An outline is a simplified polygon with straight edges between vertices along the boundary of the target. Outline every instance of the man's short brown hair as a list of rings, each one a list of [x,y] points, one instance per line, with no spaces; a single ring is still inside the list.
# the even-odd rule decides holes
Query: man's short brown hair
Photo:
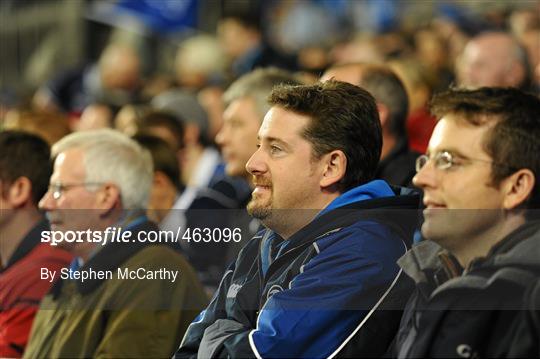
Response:
[[[341,190],[345,191],[356,186],[366,183],[373,179],[380,157],[382,145],[382,137],[381,126],[375,100],[372,95],[360,87],[344,82],[332,80],[312,85],[290,86],[283,86],[275,88],[269,98],[269,103],[273,106],[279,106],[285,109],[311,118],[309,125],[304,129],[302,136],[313,145],[314,158],[319,158],[323,155],[334,150],[342,150],[347,158],[347,166],[345,175],[341,182]]]
[[[495,186],[519,169],[526,168],[533,172],[536,180],[534,189],[527,203],[529,208],[538,208],[540,201],[540,155],[540,100],[535,96],[514,88],[491,88],[486,87],[475,90],[452,89],[434,96],[430,104],[431,112],[439,119],[449,114],[457,115],[461,119],[475,126],[480,126],[490,123],[494,124],[484,139],[483,147],[493,160],[492,171],[492,181]]]

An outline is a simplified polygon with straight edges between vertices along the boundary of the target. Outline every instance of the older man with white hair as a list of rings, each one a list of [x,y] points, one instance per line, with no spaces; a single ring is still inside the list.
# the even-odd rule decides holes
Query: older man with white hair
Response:
[[[148,221],[144,213],[150,191],[153,173],[151,156],[131,139],[112,130],[98,130],[69,135],[57,143],[51,151],[55,161],[48,191],[39,204],[46,212],[51,224],[51,231],[42,235],[42,239],[67,249],[77,256],[69,271],[41,273],[44,277],[61,279],[44,299],[35,319],[25,357],[166,357],[172,353],[195,314],[206,302],[206,298],[193,270],[180,254],[168,243],[150,240],[159,234],[156,225]]]

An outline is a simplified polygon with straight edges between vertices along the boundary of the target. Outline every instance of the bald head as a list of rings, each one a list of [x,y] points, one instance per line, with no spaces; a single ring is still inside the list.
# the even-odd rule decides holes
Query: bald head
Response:
[[[350,64],[337,65],[328,69],[323,75],[319,81],[324,82],[330,79],[346,82],[359,86],[361,81],[362,73],[363,69],[366,65],[362,63],[348,63]]]
[[[527,67],[526,54],[513,37],[508,34],[501,32],[488,32],[480,35],[470,40],[467,44],[457,64],[456,71],[459,85],[470,88],[476,88],[485,86],[494,87],[523,87],[527,79]]]
[[[103,52],[100,58],[100,63],[99,63],[102,82],[105,88],[110,89],[115,89],[132,90],[136,88],[140,80],[141,65],[139,57],[136,51],[132,48],[126,45],[120,44],[111,44]]]

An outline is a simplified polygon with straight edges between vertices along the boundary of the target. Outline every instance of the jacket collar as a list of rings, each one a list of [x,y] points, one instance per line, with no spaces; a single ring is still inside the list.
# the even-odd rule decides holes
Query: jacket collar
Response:
[[[398,260],[399,265],[409,277],[415,281],[420,291],[428,298],[435,290],[437,291],[451,287],[481,287],[490,279],[467,274],[463,276],[464,272],[455,258],[436,243],[428,240],[419,243]],[[469,267],[467,273],[478,269],[491,268],[496,270],[505,266],[532,267],[540,268],[538,260],[540,256],[540,223],[536,221],[527,223],[515,230],[494,246],[486,257],[474,260]]]
[[[400,187],[390,187],[383,181],[378,180],[368,183],[382,182],[391,191],[391,195],[385,190],[383,196],[372,193],[369,199],[365,198],[354,201],[348,201],[342,206],[322,212],[311,222],[289,238],[280,252],[286,253],[299,247],[303,247],[329,234],[356,223],[361,220],[371,219],[376,221],[378,220],[392,227],[407,243],[409,248],[412,240],[412,233],[417,222],[417,211],[420,197],[417,192],[405,190]],[[268,229],[262,235],[266,238],[280,237]],[[405,216],[396,216],[396,210],[400,211]],[[269,231],[272,236],[265,236]]]
[[[157,244],[136,241],[130,244],[115,242],[109,243],[102,248],[89,260],[82,266],[81,270],[86,270],[91,269],[95,271],[113,271],[120,267],[120,265],[148,246]],[[80,294],[85,295],[90,293],[99,287],[106,279],[88,279],[83,282],[79,281],[75,281],[76,287]],[[157,231],[158,227],[152,222],[146,220],[142,223],[136,225],[129,229],[132,233],[132,238],[136,238],[139,232]],[[51,292],[56,298],[61,292],[62,284],[67,280],[59,280],[52,288]]]
[[[388,197],[393,197],[396,195],[389,185],[383,180],[373,180],[373,181],[351,189],[345,192],[335,199],[325,208],[321,212],[319,216],[332,210],[338,208],[357,202],[379,198]]]

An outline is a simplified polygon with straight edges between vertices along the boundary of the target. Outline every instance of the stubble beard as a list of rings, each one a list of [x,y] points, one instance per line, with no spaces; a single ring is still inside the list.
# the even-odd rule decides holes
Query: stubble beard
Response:
[[[253,217],[262,221],[269,218],[272,212],[271,205],[272,205],[271,200],[266,205],[257,203],[258,199],[256,199],[252,198],[248,204],[247,207],[248,214]]]

